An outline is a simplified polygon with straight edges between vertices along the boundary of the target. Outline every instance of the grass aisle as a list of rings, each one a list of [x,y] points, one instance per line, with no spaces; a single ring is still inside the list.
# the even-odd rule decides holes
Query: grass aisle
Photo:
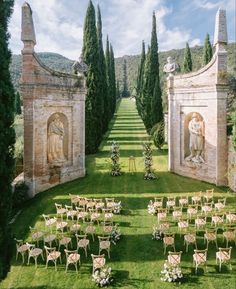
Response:
[[[195,191],[204,190],[212,186],[208,184],[175,175],[167,172],[167,149],[160,152],[154,151],[154,166],[159,179],[152,181],[143,181],[143,172],[144,168],[142,154],[142,142],[149,140],[143,124],[137,113],[134,102],[124,98],[120,104],[111,126],[109,134],[105,137],[98,154],[88,156],[86,160],[87,172],[86,178],[62,185],[40,194],[30,201],[21,213],[13,227],[14,234],[18,239],[30,240],[28,226],[33,226],[39,229],[44,229],[44,224],[40,214],[55,214],[54,202],[66,204],[70,204],[69,193],[83,195],[89,197],[115,197],[122,201],[123,208],[122,215],[115,215],[115,222],[119,223],[122,234],[122,238],[116,246],[112,244],[111,259],[107,259],[107,264],[112,267],[114,273],[115,281],[113,288],[123,288],[127,289],[136,288],[141,289],[174,288],[173,284],[161,283],[160,278],[160,272],[166,258],[163,254],[162,242],[152,240],[152,227],[156,220],[154,216],[148,215],[147,206],[149,200],[155,196],[162,196],[188,194]],[[11,271],[0,287],[5,289],[16,288],[26,289],[30,288],[35,289],[77,289],[96,288],[91,279],[91,257],[85,258],[81,251],[81,267],[78,274],[72,268],[65,274],[65,260],[55,273],[53,265],[45,270],[45,263],[40,260],[37,270],[33,264],[22,266],[20,260],[16,262],[13,257]],[[215,246],[211,244],[209,248],[209,258],[208,273],[199,270],[199,274],[195,275],[192,268],[192,260],[193,248],[191,247],[188,254],[183,253],[183,270],[187,280],[180,286],[184,288],[197,288],[216,289],[220,288],[235,289],[235,246],[233,250],[233,272],[228,271],[227,267],[223,267],[222,274],[217,271],[215,265]],[[110,147],[112,140],[116,140],[120,145],[121,162],[123,175],[119,177],[110,177],[109,172],[109,165]],[[137,172],[133,174],[128,172],[128,160],[131,155],[136,157]],[[176,249],[184,251],[183,237],[177,236]],[[90,253],[98,254],[98,241],[96,240],[92,246]],[[198,248],[205,248],[201,233],[198,238]],[[227,202],[233,207],[234,196],[227,193]],[[226,195],[225,189],[216,188],[218,197]],[[224,246],[222,238],[220,238],[219,245]]]

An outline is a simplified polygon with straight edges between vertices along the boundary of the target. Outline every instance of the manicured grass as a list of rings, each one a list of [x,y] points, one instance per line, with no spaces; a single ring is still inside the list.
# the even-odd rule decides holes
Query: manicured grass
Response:
[[[122,238],[116,246],[112,244],[111,259],[106,262],[113,269],[115,280],[113,288],[143,288],[147,289],[166,288],[174,288],[173,284],[160,282],[160,273],[165,259],[162,242],[152,240],[152,227],[156,222],[156,218],[147,213],[148,202],[156,196],[168,196],[172,194],[176,196],[185,195],[196,191],[205,190],[213,187],[216,191],[216,198],[227,196],[227,203],[229,208],[233,208],[234,196],[224,188],[217,188],[206,183],[186,178],[167,172],[167,150],[165,149],[159,152],[154,148],[154,166],[159,179],[150,181],[143,180],[143,172],[142,143],[148,140],[143,124],[137,113],[134,102],[125,98],[120,104],[119,108],[112,124],[110,133],[105,137],[99,153],[87,157],[87,176],[83,179],[77,180],[54,188],[38,195],[26,205],[13,226],[13,230],[16,237],[30,240],[28,226],[44,229],[44,225],[41,214],[55,214],[54,202],[66,204],[70,204],[69,193],[82,195],[88,197],[104,197],[113,196],[122,201],[123,209],[121,215],[116,215],[114,220],[119,223],[122,234]],[[82,256],[81,267],[77,275],[72,267],[66,275],[64,263],[58,266],[58,271],[54,272],[54,267],[45,268],[45,263],[39,259],[39,265],[36,270],[32,261],[30,266],[21,265],[21,260],[16,262],[13,257],[11,271],[2,283],[0,288],[42,289],[97,288],[91,281],[92,262],[90,257],[84,259],[84,253],[80,252]],[[182,260],[182,267],[185,277],[182,288],[200,288],[215,289],[219,288],[235,289],[236,254],[234,245],[233,250],[233,270],[229,272],[229,267],[224,266],[220,274],[215,264],[215,246],[210,244],[208,255],[208,272],[204,273],[201,268],[196,276],[192,266],[193,249],[190,245],[189,254],[183,253]],[[109,172],[110,143],[115,140],[120,144],[121,162],[123,175],[119,177],[110,177]],[[128,159],[131,155],[136,157],[137,172],[133,174],[128,172]],[[183,236],[177,235],[176,244],[176,249],[186,252],[183,243]],[[198,248],[205,248],[202,231],[198,235]],[[89,253],[98,253],[98,243],[97,238]],[[219,245],[223,247],[222,231],[219,231]],[[176,224],[172,222],[172,230],[176,231]]]

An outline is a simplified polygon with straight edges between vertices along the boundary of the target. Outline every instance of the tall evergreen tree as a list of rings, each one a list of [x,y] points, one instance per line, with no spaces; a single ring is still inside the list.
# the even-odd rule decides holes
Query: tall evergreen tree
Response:
[[[5,1],[1,0],[0,3],[0,160],[1,158],[0,167],[0,244],[0,279],[4,278],[9,268],[11,237],[9,226],[9,222],[12,204],[12,188],[11,183],[13,179],[14,165],[14,153],[15,133],[13,127],[15,103],[15,97],[14,90],[9,71],[9,67],[11,60],[11,53],[8,47],[9,43],[8,24],[13,9],[14,1],[12,0]]]
[[[152,127],[154,125],[153,120],[152,113],[156,113],[152,109],[152,105],[157,102],[152,100],[154,96],[154,91],[156,83],[157,80],[159,84],[159,72],[158,49],[157,39],[156,24],[156,20],[155,11],[153,14],[152,28],[151,41],[151,45],[146,58],[145,67],[145,77],[143,91],[143,119],[146,129],[149,131]],[[156,91],[160,91],[157,88]]]
[[[111,79],[110,66],[111,68],[110,62],[111,64],[110,55],[110,47],[109,38],[107,35],[106,46],[105,58],[106,64],[106,76],[107,80],[108,94],[108,101],[107,105],[108,113],[108,117],[109,121],[111,120],[112,116],[112,97],[111,99],[112,91]]]
[[[102,131],[103,133],[107,130],[109,121],[108,114],[109,116],[108,105],[107,107],[108,101],[108,89],[107,84],[106,69],[106,65],[103,47],[102,30],[102,24],[101,13],[99,5],[98,4],[97,13],[97,19],[98,17],[97,24],[97,31],[98,45],[99,61],[100,75],[99,73],[100,78],[100,82],[101,100],[101,108],[100,115],[101,119]]]
[[[17,115],[20,115],[22,113],[21,106],[21,101],[19,92],[17,91],[15,99],[15,111]]]
[[[116,99],[118,100],[120,97],[120,84],[118,80],[117,79],[116,86]]]
[[[142,102],[143,86],[144,76],[145,60],[146,56],[145,49],[145,44],[143,40],[142,45],[142,49],[140,65],[139,64],[138,73],[136,89],[136,103],[137,109],[139,113],[139,114],[142,118],[142,109],[143,105]]]
[[[127,63],[126,59],[124,59],[123,68],[123,84],[122,97],[129,97],[130,94],[129,93],[128,87],[127,76]]]
[[[111,84],[111,88],[112,110],[112,117],[114,113],[116,108],[116,83],[115,66],[115,62],[113,48],[111,44],[110,47],[110,72]]]
[[[188,42],[187,44],[186,42],[186,49],[185,47],[184,57],[183,70],[186,74],[187,73],[192,71],[192,61],[191,52],[189,46]]]
[[[102,131],[100,119],[101,103],[101,94],[99,74],[100,74],[99,63],[98,40],[97,36],[96,23],[95,10],[92,1],[90,0],[87,10],[84,27],[84,31],[83,48],[82,52],[84,61],[88,65],[87,80],[87,93],[85,107],[85,122],[86,153],[94,153],[97,151],[99,144],[101,140]]]
[[[208,32],[206,35],[203,51],[203,65],[205,65],[209,63],[212,58],[213,53],[212,50],[212,46],[210,42],[210,38]]]

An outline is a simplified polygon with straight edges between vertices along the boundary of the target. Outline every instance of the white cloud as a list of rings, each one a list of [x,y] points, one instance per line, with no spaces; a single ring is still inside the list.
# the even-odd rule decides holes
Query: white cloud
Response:
[[[216,9],[220,7],[222,5],[223,1],[218,1],[213,3],[213,2],[205,0],[195,0],[194,3],[197,7],[202,8],[208,10]]]

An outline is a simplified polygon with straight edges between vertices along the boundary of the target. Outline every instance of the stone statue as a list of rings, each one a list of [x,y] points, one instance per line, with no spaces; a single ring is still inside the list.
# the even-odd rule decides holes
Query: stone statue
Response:
[[[82,54],[81,54],[78,61],[75,61],[73,65],[72,66],[73,70],[75,74],[85,74],[87,72],[88,68],[87,64],[85,63],[83,59]]]
[[[173,71],[174,73],[178,68],[179,67],[177,63],[173,62],[171,57],[168,57],[167,60],[167,65],[166,63],[163,69],[164,72],[169,74],[169,76],[172,76],[173,75]]]
[[[64,128],[63,124],[60,120],[60,118],[59,114],[56,114],[54,120],[49,124],[48,131],[48,159],[49,163],[58,162],[64,162],[65,160],[63,145],[64,135]]]
[[[190,151],[190,155],[186,158],[187,161],[191,161],[195,163],[203,163],[205,162],[202,156],[203,151],[204,147],[204,122],[200,120],[199,116],[197,113],[193,113],[191,121],[189,123],[188,127],[190,135],[189,146]]]

